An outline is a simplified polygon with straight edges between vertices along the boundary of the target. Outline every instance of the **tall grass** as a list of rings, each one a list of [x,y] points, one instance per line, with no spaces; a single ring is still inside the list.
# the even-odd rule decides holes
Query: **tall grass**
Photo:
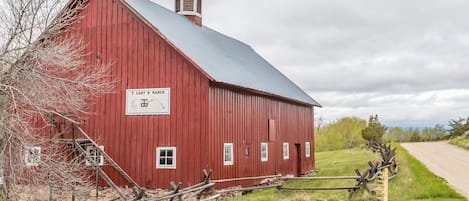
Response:
[[[449,141],[449,143],[460,147],[465,149],[469,150],[469,138],[461,137],[457,137],[452,139]]]

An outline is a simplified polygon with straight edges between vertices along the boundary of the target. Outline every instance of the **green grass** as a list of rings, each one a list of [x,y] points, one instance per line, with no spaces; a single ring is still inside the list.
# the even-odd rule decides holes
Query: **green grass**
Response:
[[[449,141],[449,143],[460,147],[465,149],[469,150],[469,138],[461,137],[456,137],[458,138],[454,138]]]
[[[421,163],[412,156],[404,149],[400,145],[394,144],[397,149],[397,160],[400,165],[399,176],[398,176],[390,182],[390,187],[389,191],[391,200],[414,200],[443,201],[447,201],[454,200],[463,201],[467,200],[447,185],[447,182],[443,179],[438,177],[432,173]]]
[[[443,179],[439,178],[433,174],[424,166],[399,145],[395,144],[398,154],[397,160],[400,165],[399,175],[389,182],[390,187],[389,192],[391,201],[411,201],[415,200],[424,201],[465,201],[467,200],[449,187]],[[350,176],[354,175],[353,169],[356,168],[362,172],[368,167],[367,162],[371,160],[378,160],[378,156],[366,150],[358,149],[352,149],[350,150],[344,150],[316,153],[316,165],[319,176]],[[305,192],[298,191],[294,192],[288,191],[283,191],[279,192],[275,189],[271,189],[248,194],[244,196],[226,199],[228,201],[268,201],[272,200],[315,201],[340,201],[347,200],[356,201],[377,200],[374,196],[369,194],[363,190],[350,199],[347,191],[327,191]],[[307,187],[320,186],[338,187],[339,186],[354,186],[354,180],[334,180],[332,181],[290,181],[285,183],[285,186],[292,187],[298,187],[303,186]],[[370,187],[376,188],[377,184],[370,183]]]

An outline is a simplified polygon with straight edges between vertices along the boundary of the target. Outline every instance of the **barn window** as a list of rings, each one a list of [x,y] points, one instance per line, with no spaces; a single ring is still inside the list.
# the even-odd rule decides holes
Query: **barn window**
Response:
[[[306,142],[305,145],[305,150],[306,154],[305,152],[306,157],[308,157],[308,159],[311,155],[311,146],[310,142]]]
[[[289,143],[283,143],[283,158],[284,160],[289,159]]]
[[[224,143],[224,165],[226,166],[235,164],[234,163],[234,158],[233,147],[233,143]]]
[[[32,167],[39,166],[41,159],[40,154],[41,156],[41,147],[26,147],[24,151],[24,157],[25,163],[27,167]]]
[[[160,147],[158,148],[157,149],[157,168],[164,169],[175,169],[176,167],[176,147]]]
[[[266,143],[261,143],[261,161],[263,162],[268,161],[268,144]]]
[[[103,166],[104,164],[104,158],[100,151],[97,150],[97,147],[93,146],[87,146],[86,149],[87,156],[86,164],[88,166],[95,166],[95,165],[99,166]],[[104,151],[104,146],[98,146],[98,148],[102,151]]]

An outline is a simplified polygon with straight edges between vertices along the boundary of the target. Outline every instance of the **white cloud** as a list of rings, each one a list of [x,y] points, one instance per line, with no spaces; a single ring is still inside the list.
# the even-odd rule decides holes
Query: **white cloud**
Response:
[[[469,115],[469,23],[468,0],[416,0],[412,1],[404,0],[385,1],[367,0],[350,1],[338,0],[297,0],[293,1],[251,0],[203,0],[203,24],[247,43],[321,103],[325,107],[317,110],[317,115],[332,120],[344,116],[357,116],[365,118],[371,114],[379,114],[383,120],[393,124],[423,124],[444,123],[451,119]],[[175,0],[153,0],[172,8]]]
[[[365,119],[372,114],[379,114],[383,122],[391,124],[420,125],[432,125],[437,123],[444,124],[451,119],[469,115],[469,107],[466,106],[469,101],[469,89],[450,89],[448,90],[427,91],[416,93],[400,93],[388,94],[381,92],[347,94],[342,92],[327,92],[319,93],[320,98],[321,97],[328,101],[322,102],[324,108],[316,109],[316,118],[322,117],[327,121],[332,121],[339,117],[352,116],[357,116]]]

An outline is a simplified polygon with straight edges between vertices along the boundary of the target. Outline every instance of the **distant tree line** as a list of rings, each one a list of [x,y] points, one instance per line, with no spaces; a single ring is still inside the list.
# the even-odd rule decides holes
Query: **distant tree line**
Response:
[[[420,142],[431,141],[446,140],[454,138],[465,135],[469,135],[469,118],[460,118],[456,120],[450,120],[448,125],[450,130],[446,130],[445,126],[438,124],[433,127],[428,127],[423,129],[411,128],[405,129],[396,127],[389,129],[387,134],[384,139],[387,141],[402,142]]]
[[[405,129],[398,127],[393,127],[389,129],[387,133],[384,137],[384,140],[388,142],[416,142],[433,141],[444,140],[448,138],[448,133],[443,125],[438,124],[433,127],[427,127],[422,129],[414,128],[409,128]]]
[[[469,136],[469,118],[460,118],[457,120],[451,120],[449,123],[449,130],[447,130],[445,126],[438,124],[432,127],[427,127],[422,129],[414,128],[407,128],[395,127],[387,128],[379,122],[377,115],[370,117],[369,121],[355,117],[348,117],[342,118],[330,123],[323,125],[323,119],[319,118],[316,125],[315,133],[316,151],[327,151],[360,147],[368,141],[383,142],[420,142],[445,140],[456,137],[461,136],[465,134]]]

